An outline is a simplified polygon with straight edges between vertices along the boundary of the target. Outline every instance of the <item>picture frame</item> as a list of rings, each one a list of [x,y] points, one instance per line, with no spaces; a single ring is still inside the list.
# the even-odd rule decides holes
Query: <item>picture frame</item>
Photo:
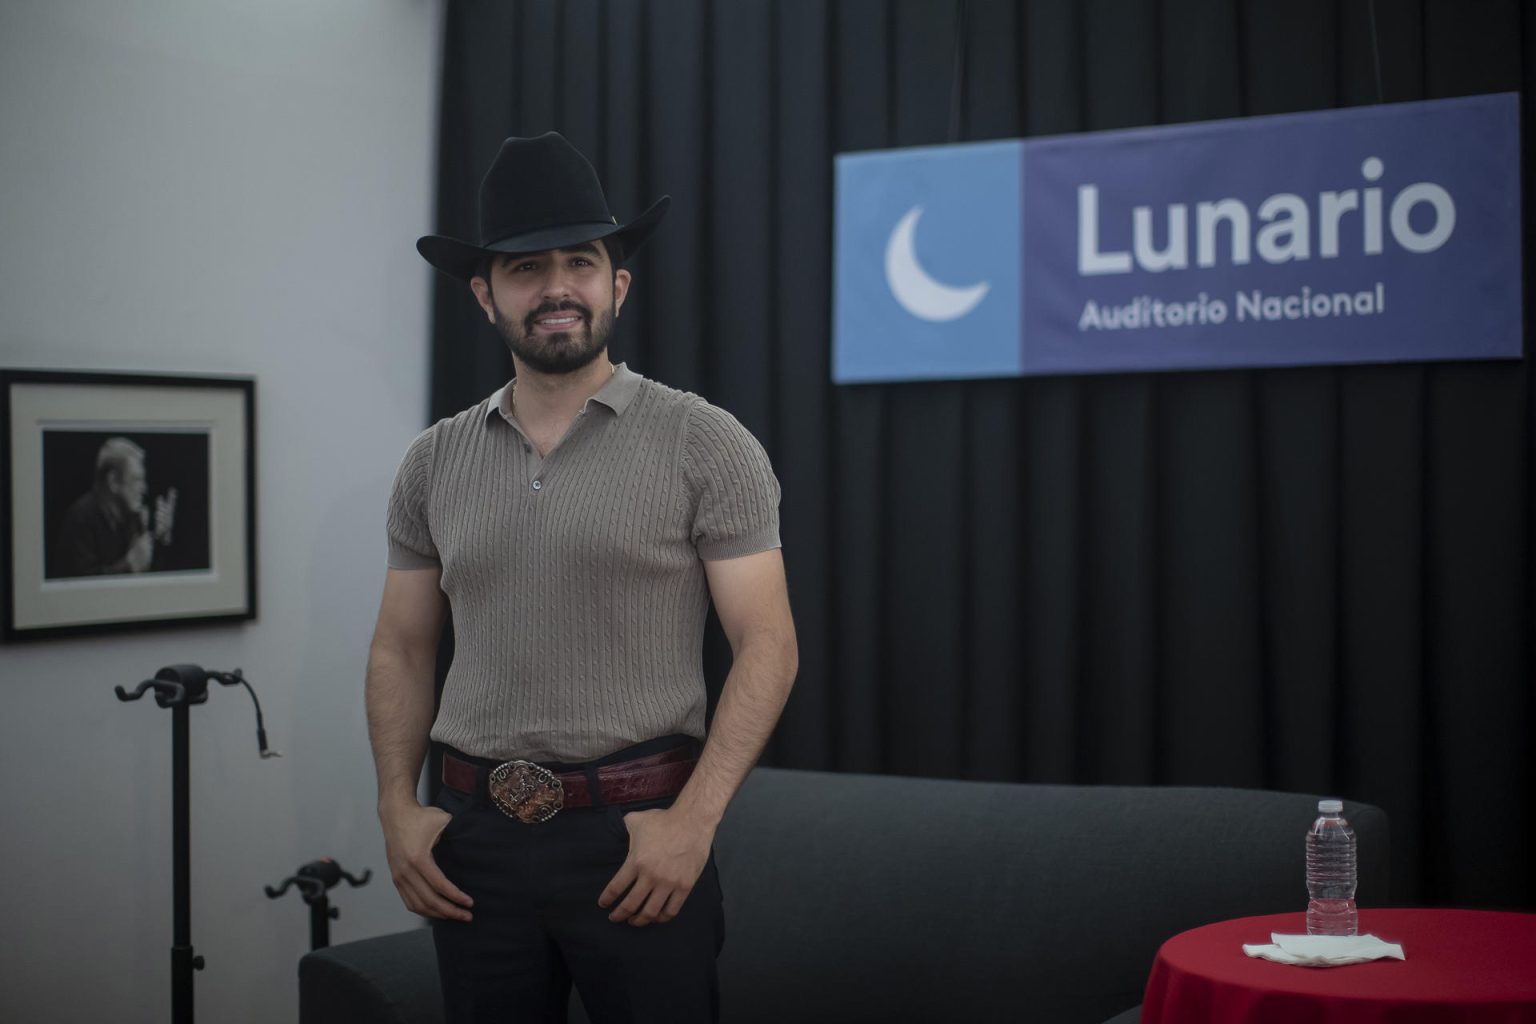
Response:
[[[257,615],[255,483],[255,380],[251,378],[0,369],[0,543],[3,547],[3,641],[7,642],[249,620]]]

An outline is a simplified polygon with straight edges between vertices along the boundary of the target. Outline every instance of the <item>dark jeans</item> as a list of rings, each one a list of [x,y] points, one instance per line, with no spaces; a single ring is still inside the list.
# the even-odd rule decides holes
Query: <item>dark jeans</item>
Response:
[[[718,987],[715,961],[724,939],[722,897],[713,853],[676,919],[642,927],[610,921],[597,899],[628,854],[628,832],[621,816],[631,811],[670,805],[672,799],[563,810],[546,822],[528,825],[506,816],[485,797],[483,787],[473,796],[443,786],[436,805],[454,815],[433,853],[445,875],[474,899],[471,922],[432,920],[448,1024],[564,1023],[572,982],[593,1024],[635,1024],[651,1022],[714,1024],[718,1019]],[[652,740],[590,763],[594,765],[632,758],[677,745]],[[558,773],[585,766],[545,764]]]

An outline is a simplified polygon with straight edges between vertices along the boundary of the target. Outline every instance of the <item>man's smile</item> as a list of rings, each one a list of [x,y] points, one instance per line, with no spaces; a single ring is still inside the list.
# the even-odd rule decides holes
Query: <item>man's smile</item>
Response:
[[[541,316],[534,320],[534,325],[547,331],[564,331],[581,323],[584,319],[579,314],[569,313],[560,313]]]

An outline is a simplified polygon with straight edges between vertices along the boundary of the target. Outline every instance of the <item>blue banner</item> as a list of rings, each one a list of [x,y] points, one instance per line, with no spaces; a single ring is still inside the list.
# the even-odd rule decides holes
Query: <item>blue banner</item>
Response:
[[[1522,352],[1518,96],[1496,95],[1027,140],[841,155],[837,160],[833,378],[837,383],[1423,360],[1518,358]]]

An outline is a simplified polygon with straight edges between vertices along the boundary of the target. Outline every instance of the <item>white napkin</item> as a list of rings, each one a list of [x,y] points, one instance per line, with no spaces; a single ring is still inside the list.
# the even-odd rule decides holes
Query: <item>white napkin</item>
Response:
[[[1306,966],[1323,967],[1360,963],[1383,958],[1406,959],[1401,945],[1388,943],[1371,934],[1350,936],[1290,935],[1271,933],[1272,945],[1244,944],[1243,949],[1248,956],[1267,959],[1279,963]]]

